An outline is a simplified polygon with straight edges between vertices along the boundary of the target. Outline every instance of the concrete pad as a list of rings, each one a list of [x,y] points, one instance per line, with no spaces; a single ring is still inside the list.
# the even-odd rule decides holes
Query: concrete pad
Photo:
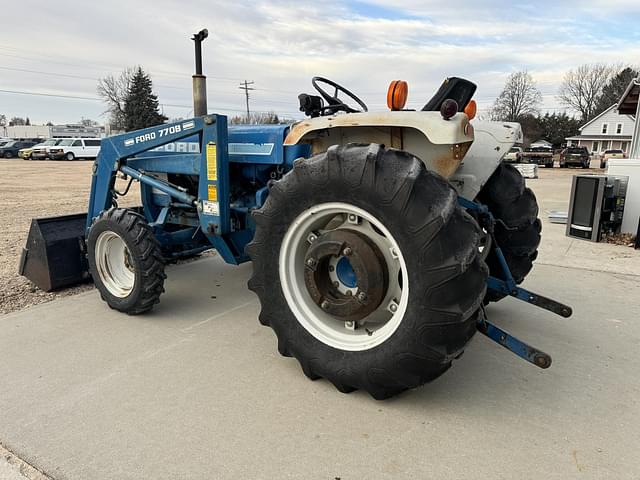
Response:
[[[19,456],[57,479],[211,478],[318,479],[403,478],[535,478],[636,478],[640,469],[640,376],[638,370],[640,299],[640,277],[538,265],[526,283],[529,288],[574,305],[574,318],[566,320],[509,298],[489,308],[489,316],[499,325],[553,355],[554,363],[548,371],[537,370],[479,334],[449,372],[429,385],[381,403],[362,393],[340,394],[327,381],[307,381],[295,360],[279,356],[273,332],[257,323],[258,302],[245,286],[252,266],[231,267],[211,258],[171,268],[163,301],[150,315],[131,317],[109,310],[94,291],[0,318],[0,441]]]
[[[25,480],[26,477],[20,474],[19,470],[15,469],[5,458],[0,457],[0,480]]]

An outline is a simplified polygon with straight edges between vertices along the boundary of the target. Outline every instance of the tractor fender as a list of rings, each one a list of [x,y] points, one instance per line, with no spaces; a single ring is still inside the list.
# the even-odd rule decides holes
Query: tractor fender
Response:
[[[474,139],[473,129],[465,113],[458,113],[446,121],[439,112],[429,111],[390,111],[386,112],[339,114],[308,119],[292,125],[290,130],[284,141],[284,145],[294,145],[302,143],[310,144],[312,156],[323,152],[333,145],[345,145],[351,143],[376,143],[409,152],[422,160],[428,170],[434,171],[446,178],[450,177],[457,169]]]
[[[500,164],[503,158],[513,145],[523,141],[522,130],[519,123],[505,122],[477,121],[472,123],[474,129],[475,139],[458,169],[448,180],[463,198],[473,200]]]

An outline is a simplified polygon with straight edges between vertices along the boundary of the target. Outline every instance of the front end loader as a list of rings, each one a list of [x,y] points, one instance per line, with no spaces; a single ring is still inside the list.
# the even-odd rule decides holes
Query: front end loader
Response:
[[[357,96],[332,80],[314,76],[312,83],[319,95],[300,94],[300,108],[309,118],[291,125],[258,125],[228,126],[226,116],[207,113],[201,67],[194,77],[195,118],[105,138],[93,169],[88,212],[73,219],[35,220],[19,269],[43,289],[60,288],[91,276],[103,300],[112,308],[127,314],[144,314],[160,301],[167,262],[214,248],[225,262],[235,265],[251,260],[254,270],[248,285],[261,302],[260,322],[274,329],[280,354],[296,358],[309,379],[327,378],[342,393],[362,388],[379,400],[426,383],[445,373],[478,330],[539,368],[548,368],[552,358],[488,322],[486,306],[509,295],[568,318],[571,308],[519,287],[536,259],[541,230],[535,196],[515,169],[500,160],[523,135],[518,124],[475,121],[474,84],[461,78],[450,77],[420,111],[406,110],[407,83],[394,80],[387,93],[389,111],[372,113]],[[116,189],[116,177],[140,184],[141,207],[133,209],[120,208],[117,201],[130,191]],[[196,64],[201,66],[200,43],[206,36],[196,34]],[[57,275],[59,265],[74,265],[71,274]]]

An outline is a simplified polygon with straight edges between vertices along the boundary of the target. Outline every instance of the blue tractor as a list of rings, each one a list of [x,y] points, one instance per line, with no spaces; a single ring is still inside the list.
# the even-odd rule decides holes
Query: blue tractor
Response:
[[[291,125],[228,125],[226,116],[207,113],[205,79],[201,71],[200,44],[207,33],[196,34],[196,74],[193,78],[195,118],[105,138],[93,169],[88,213],[34,221],[19,270],[44,289],[60,288],[91,276],[103,300],[112,308],[131,315],[145,313],[161,300],[167,262],[214,248],[228,264],[254,263],[249,286],[261,302],[260,322],[274,329],[281,355],[295,357],[309,379],[326,378],[344,393],[362,388],[379,400],[430,381],[446,371],[478,330],[542,369],[551,364],[550,356],[516,339],[487,320],[484,306],[509,295],[567,317],[572,309],[519,287],[535,261],[541,231],[535,197],[515,168],[500,161],[522,134],[518,124],[475,122],[474,83],[450,77],[420,111],[406,110],[407,83],[394,80],[387,91],[389,111],[371,113],[357,96],[332,80],[316,76],[312,82],[319,95],[300,94],[300,108],[309,118]],[[117,206],[133,181],[140,184],[141,206],[133,209]],[[116,189],[117,175],[129,182],[125,190]]]

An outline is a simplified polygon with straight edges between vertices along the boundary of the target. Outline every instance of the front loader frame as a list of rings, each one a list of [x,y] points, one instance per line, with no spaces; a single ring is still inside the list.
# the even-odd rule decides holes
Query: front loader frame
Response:
[[[228,141],[227,118],[221,115],[208,115],[187,120],[148,128],[103,139],[100,153],[94,165],[86,228],[87,233],[95,219],[105,210],[115,205],[118,192],[114,189],[117,172],[138,181],[151,191],[156,190],[167,195],[171,199],[156,215],[144,203],[143,208],[148,221],[155,230],[163,247],[191,243],[190,247],[179,251],[183,254],[194,253],[214,247],[227,263],[238,264],[248,260],[243,247],[251,239],[251,232],[246,230],[232,231],[230,223]],[[198,176],[198,194],[196,198],[184,189],[148,172],[158,172]],[[155,150],[159,147],[182,140],[189,137],[198,138],[199,153],[177,153]],[[182,226],[169,232],[160,228],[168,224]],[[185,213],[197,212],[197,217]]]

